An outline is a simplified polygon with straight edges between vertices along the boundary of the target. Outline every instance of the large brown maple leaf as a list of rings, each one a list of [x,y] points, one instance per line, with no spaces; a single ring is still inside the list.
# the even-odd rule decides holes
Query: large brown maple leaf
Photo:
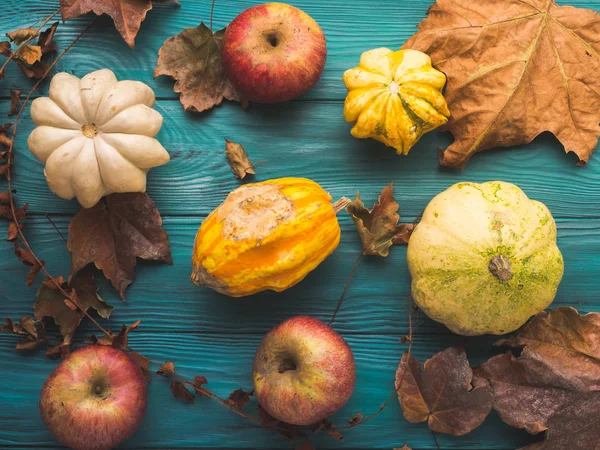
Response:
[[[529,143],[542,132],[549,131],[555,134],[567,152],[575,152],[582,162],[587,162],[596,146],[600,132],[600,15],[594,11],[566,6],[559,6],[552,0],[439,0],[428,10],[428,17],[419,26],[419,31],[403,46],[429,53],[436,67],[448,76],[446,96],[452,115],[445,128],[453,134],[456,141],[440,155],[440,164],[461,169],[475,153],[495,147]]]
[[[113,20],[116,28],[128,45],[133,49],[134,47],[134,40],[148,11],[152,9],[152,0],[60,0],[60,8],[63,21],[72,18],[94,11],[96,15],[108,14]],[[177,0],[158,0],[161,2],[169,2],[178,3]]]

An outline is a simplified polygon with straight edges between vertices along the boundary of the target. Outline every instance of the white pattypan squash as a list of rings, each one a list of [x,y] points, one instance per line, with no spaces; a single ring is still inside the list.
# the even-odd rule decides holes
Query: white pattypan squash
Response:
[[[50,189],[57,195],[66,199],[76,197],[80,204],[87,208],[94,206],[105,194],[129,192],[144,192],[146,188],[146,173],[150,168],[162,165],[169,161],[169,154],[154,137],[160,129],[163,119],[160,113],[151,108],[156,100],[152,89],[144,83],[128,80],[118,81],[112,71],[103,69],[88,74],[81,79],[67,73],[59,73],[52,78],[48,97],[37,98],[31,105],[31,116],[37,127],[31,133],[28,140],[29,149],[40,161],[46,164],[44,172]]]

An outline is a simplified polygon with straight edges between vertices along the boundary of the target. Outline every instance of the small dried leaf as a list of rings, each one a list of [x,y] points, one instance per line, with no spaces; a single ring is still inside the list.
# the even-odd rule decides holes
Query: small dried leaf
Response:
[[[37,299],[34,305],[34,314],[37,320],[40,320],[44,317],[49,317],[53,319],[56,324],[60,327],[60,331],[63,337],[73,334],[80,323],[83,315],[77,308],[73,309],[66,304],[65,300],[67,300],[62,292],[54,289],[50,289],[44,285],[41,285],[36,295]]]
[[[198,388],[201,388],[203,385],[208,383],[208,380],[203,376],[195,376],[193,380],[193,385]]]
[[[177,380],[173,380],[170,386],[171,391],[174,397],[179,399],[187,403],[192,404],[194,403],[195,395],[187,389],[183,383]]]
[[[131,358],[135,361],[142,371],[147,381],[149,383],[151,378],[149,366],[150,364],[150,360],[144,356],[137,352],[132,351],[129,354]]]
[[[11,103],[10,109],[7,116],[11,116],[17,113],[17,111],[19,104],[20,97],[22,93],[22,90],[13,90],[11,87],[10,91]]]
[[[23,224],[16,224],[15,222],[11,221],[8,226],[8,230],[7,241],[13,241],[17,238],[19,234],[19,230],[23,229]]]
[[[0,54],[6,57],[8,57],[12,54],[11,49],[11,45],[9,41],[0,41]],[[2,79],[1,76],[0,79]]]
[[[32,39],[38,36],[38,31],[35,29],[30,27],[16,30],[5,34],[9,39],[17,45],[19,45],[24,42],[28,40]]]
[[[349,425],[353,427],[354,426],[358,425],[363,418],[363,416],[359,411],[357,414],[347,421]]]
[[[71,277],[84,267],[93,262],[111,282],[123,300],[125,299],[125,290],[133,281],[137,257],[149,260],[161,260],[172,265],[172,259],[167,234],[162,227],[162,219],[151,198],[146,193],[128,193],[124,194],[112,194],[106,197],[106,202],[101,201],[93,207],[88,209],[82,208],[72,220],[69,226],[68,248],[72,253]]]
[[[46,339],[39,339],[34,341],[30,340],[26,340],[20,341],[16,344],[16,349],[20,351],[30,351],[35,350],[41,345],[46,342]]]
[[[332,422],[326,419],[324,419],[318,423],[313,427],[313,432],[316,433],[322,430],[330,437],[334,439],[339,441],[343,440],[343,437]]]
[[[54,22],[50,27],[40,34],[39,41],[38,39],[38,44],[41,48],[43,55],[56,51],[56,47],[52,43],[54,35],[59,24],[59,22]]]
[[[156,372],[157,375],[170,375],[175,373],[175,367],[173,362],[169,361],[168,361],[160,367]]]
[[[32,339],[37,340],[38,338],[38,332],[36,327],[35,322],[32,318],[25,316],[20,318],[19,324],[22,330]]]
[[[230,394],[226,400],[227,403],[233,407],[238,409],[242,409],[250,400],[250,398],[253,394],[253,390],[249,391],[245,391],[241,389],[236,389]]]
[[[32,65],[37,62],[41,61],[42,53],[41,46],[25,44],[16,52],[16,57],[28,64]]]
[[[378,255],[383,257],[387,257],[389,253],[389,248],[394,244],[407,243],[412,231],[413,226],[404,224],[397,225],[400,218],[398,213],[399,205],[397,204],[393,195],[393,184],[391,183],[383,189],[379,197],[378,202],[371,210],[366,209],[360,197],[360,193],[357,193],[355,200],[350,203],[346,209],[351,216],[357,228],[362,245],[364,254],[369,255]]]
[[[56,290],[60,288],[65,282],[64,277],[61,275],[58,276],[53,278],[46,279],[42,281],[42,284],[50,289],[54,289]]]
[[[71,280],[69,284],[70,288],[75,290],[78,297],[80,306],[86,310],[92,308],[103,318],[108,320],[114,307],[106,303],[98,294],[99,290],[94,274],[93,266],[89,265],[78,272]]]
[[[233,142],[225,139],[226,145],[226,157],[234,175],[241,180],[245,178],[249,174],[254,175],[255,173],[253,166],[248,157],[242,145]]]
[[[155,78],[161,75],[168,75],[176,80],[174,91],[181,94],[180,100],[186,111],[193,111],[202,112],[220,104],[224,99],[241,102],[244,107],[247,103],[224,75],[221,57],[221,49],[225,28],[214,33],[202,22],[198,27],[185,29],[178,34],[166,40],[158,53],[159,57],[154,73]]]
[[[464,350],[452,347],[435,355],[425,362],[424,370],[414,356],[404,353],[396,373],[396,388],[404,416],[409,422],[416,423],[427,421],[430,429],[434,431],[458,436],[466,434],[479,426],[491,411],[492,401],[492,391],[488,381],[475,379],[472,386],[473,372],[470,367]]]
[[[45,77],[49,72],[50,66],[42,61],[36,61],[31,65],[27,65],[23,60],[19,59],[14,59],[14,61],[18,66],[24,75],[28,78],[32,78],[41,79]]]

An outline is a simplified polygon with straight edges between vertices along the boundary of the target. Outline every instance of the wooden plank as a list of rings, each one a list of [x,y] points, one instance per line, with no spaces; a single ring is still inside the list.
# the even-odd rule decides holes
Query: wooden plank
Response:
[[[372,204],[383,187],[393,180],[402,214],[414,217],[423,210],[432,197],[456,182],[467,181],[483,182],[498,179],[518,184],[530,197],[546,203],[556,217],[599,217],[600,192],[595,184],[600,177],[600,165],[593,161],[585,168],[576,167],[574,158],[565,154],[552,135],[544,135],[531,144],[517,149],[492,151],[475,156],[465,171],[442,169],[437,164],[438,147],[450,144],[449,135],[434,132],[426,135],[407,157],[397,156],[394,151],[373,140],[359,140],[352,137],[342,115],[341,104],[328,102],[298,102],[285,105],[254,107],[246,112],[232,105],[226,105],[209,114],[200,116],[184,112],[177,101],[159,101],[157,107],[166,120],[158,137],[171,154],[172,159],[167,165],[151,170],[148,177],[148,191],[164,215],[204,216],[221,203],[229,192],[240,185],[232,174],[224,156],[224,136],[244,145],[253,162],[262,161],[257,167],[257,180],[287,176],[307,177],[316,180],[336,198],[346,195],[352,198],[358,189],[367,203]],[[43,167],[27,149],[26,140],[34,125],[27,116],[20,126],[16,145],[15,184],[22,202],[28,202],[32,213],[60,213],[71,214],[79,210],[76,201],[66,201],[55,196],[48,188],[43,173]],[[8,109],[8,104],[0,105],[0,116]]]
[[[175,332],[238,333],[263,333],[280,321],[293,315],[310,314],[326,321],[330,318],[360,247],[354,226],[348,217],[342,216],[342,242],[334,254],[297,286],[282,293],[269,292],[242,299],[232,299],[213,292],[209,289],[196,287],[189,281],[192,244],[200,218],[165,218],[165,227],[169,234],[174,262],[173,266],[155,263],[141,263],[136,266],[137,278],[128,291],[128,303],[122,304],[107,281],[101,284],[101,296],[116,307],[110,325],[115,328],[142,318],[145,329]],[[335,324],[336,329],[345,334],[385,334],[407,333],[407,310],[410,281],[405,259],[406,247],[393,247],[387,259],[370,257],[361,262]],[[600,311],[600,289],[596,280],[600,269],[600,224],[597,220],[563,219],[558,222],[560,247],[566,261],[566,273],[553,306],[572,305],[583,311]],[[31,312],[35,289],[23,286],[27,270],[11,253],[11,243],[2,243],[0,250],[4,256],[0,261],[0,282],[4,287],[0,292],[1,315],[16,318]],[[63,241],[44,217],[34,217],[25,228],[33,247],[54,275],[67,274],[70,266],[70,256]],[[419,333],[447,333],[446,328],[424,317],[420,320]],[[56,216],[54,222],[66,237],[69,218]]]
[[[149,412],[136,437],[122,447],[139,449],[220,447],[237,448],[290,448],[285,440],[227,411],[206,399],[197,399],[195,405],[187,405],[171,397],[167,380],[153,378],[150,385]],[[149,333],[142,330],[131,335],[130,344],[137,350],[158,361],[174,360],[178,371],[187,376],[204,375],[210,380],[208,386],[217,394],[227,396],[234,388],[251,388],[251,363],[261,336],[220,334],[216,335],[190,334]],[[44,358],[42,354],[22,355],[12,349],[13,339],[3,334],[0,338],[0,378],[5,386],[0,392],[0,419],[3,425],[0,434],[0,446],[22,445],[28,447],[53,445],[53,440],[41,422],[38,411],[39,391],[45,379],[57,363]],[[392,394],[395,369],[406,346],[399,343],[399,335],[386,336],[352,336],[347,339],[354,352],[357,365],[357,385],[351,401],[332,419],[341,426],[359,410],[366,415],[375,411]],[[432,436],[425,424],[410,424],[403,419],[398,402],[394,399],[385,411],[368,423],[344,433],[345,441],[338,442],[320,434],[310,438],[318,448],[385,448],[400,447],[405,443],[415,449],[436,449]],[[513,429],[501,423],[493,414],[482,426],[467,436],[456,438],[438,435],[440,446],[445,449],[497,449],[518,448],[533,440],[525,431]],[[440,339],[423,336],[415,343],[414,354],[422,361],[457,341],[456,336]],[[479,339],[466,349],[473,364],[481,362],[493,352],[490,339]],[[253,412],[256,404],[252,402],[246,407]]]
[[[423,18],[433,0],[417,0],[393,2],[386,0],[373,0],[350,3],[346,0],[295,0],[287,2],[302,9],[315,18],[323,29],[327,38],[328,56],[326,67],[319,83],[300,99],[343,99],[347,93],[340,77],[344,71],[357,65],[361,53],[367,50],[380,47],[398,48],[416,31],[416,27]],[[149,12],[136,39],[136,50],[132,50],[123,42],[108,17],[103,17],[98,23],[57,65],[57,71],[68,71],[78,76],[99,68],[108,67],[121,79],[135,79],[151,84],[159,98],[179,98],[173,91],[173,81],[166,76],[153,81],[153,71],[156,64],[158,50],[166,39],[178,33],[184,28],[197,26],[202,21],[208,23],[210,14],[210,0],[184,0],[179,8],[173,5],[155,5],[154,10]],[[35,21],[51,14],[57,7],[57,0],[35,0],[25,5],[21,2],[9,2],[0,18],[0,29],[3,33],[16,29],[29,26]],[[214,29],[221,29],[243,10],[261,2],[256,0],[217,0],[214,15]],[[63,49],[82,31],[92,17],[71,19],[60,25],[55,41]],[[0,95],[7,96],[6,89],[19,78],[19,71],[12,63],[6,73],[5,81],[0,81]],[[600,10],[600,0],[559,0],[558,4],[568,4],[578,7]],[[21,81],[18,86],[32,86],[30,82]]]

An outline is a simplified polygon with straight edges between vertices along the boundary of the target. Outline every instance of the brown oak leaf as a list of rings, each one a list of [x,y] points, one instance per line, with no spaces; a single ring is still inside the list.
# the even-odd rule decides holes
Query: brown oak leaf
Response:
[[[111,194],[92,208],[87,209],[83,208],[72,220],[69,226],[68,248],[72,253],[71,277],[88,264],[93,262],[111,282],[123,300],[125,300],[125,291],[134,279],[136,261],[137,257],[148,260],[161,260],[172,265],[172,260],[167,234],[162,228],[162,219],[151,198],[146,193],[128,193],[124,194]]]
[[[452,347],[438,353],[424,363],[424,370],[414,356],[404,353],[396,373],[396,388],[404,416],[409,422],[416,423],[427,421],[430,429],[437,432],[460,436],[468,433],[479,426],[491,411],[492,403],[492,391],[488,381],[481,379],[473,379],[473,373],[463,349]]]
[[[383,257],[387,257],[389,253],[389,248],[394,244],[403,244],[408,242],[411,233],[413,229],[413,225],[409,224],[398,224],[400,217],[398,213],[399,206],[393,195],[393,183],[391,183],[382,190],[377,202],[372,210],[368,210],[364,205],[360,197],[360,193],[357,193],[355,200],[350,203],[346,209],[352,218],[357,228],[362,245],[364,255],[378,255]]]
[[[124,40],[132,49],[135,47],[134,42],[141,26],[141,22],[145,19],[146,13],[152,9],[152,0],[60,0],[60,8],[63,21],[83,15],[93,11],[97,15],[106,14],[111,17],[117,30],[121,35]],[[172,3],[178,3],[176,0]]]
[[[244,108],[247,104],[224,74],[222,64],[221,49],[225,28],[214,33],[202,22],[198,27],[184,29],[178,35],[171,37],[164,42],[158,53],[159,57],[154,72],[155,78],[161,75],[168,75],[176,80],[174,91],[181,94],[180,100],[185,110],[201,112],[220,104],[224,98],[228,100],[240,102]]]
[[[16,30],[5,34],[9,39],[17,45],[19,45],[24,42],[32,39],[38,36],[38,31],[34,28],[28,27],[30,28],[25,28]]]
[[[440,164],[461,169],[475,153],[500,146],[511,146],[528,143],[545,130],[552,132],[564,146],[566,152],[574,152],[582,162],[587,162],[596,146],[600,135],[600,72],[596,69],[600,62],[600,15],[591,10],[558,5],[552,0],[438,0],[429,9],[428,16],[419,26],[419,30],[403,47],[423,51],[431,56],[434,66],[446,74],[448,78],[445,95],[452,114],[445,128],[451,132],[456,141],[440,154]]]
[[[195,395],[187,389],[185,385],[181,381],[173,380],[170,386],[171,391],[173,396],[187,403],[192,404],[194,403]]]
[[[231,141],[225,138],[226,146],[226,157],[234,175],[240,180],[244,179],[248,175],[255,175],[255,171],[253,165],[250,161],[246,152],[242,145]]]
[[[245,391],[242,389],[236,389],[230,394],[226,400],[226,403],[235,408],[242,409],[250,400],[250,398],[253,394],[253,390],[249,391]]]

